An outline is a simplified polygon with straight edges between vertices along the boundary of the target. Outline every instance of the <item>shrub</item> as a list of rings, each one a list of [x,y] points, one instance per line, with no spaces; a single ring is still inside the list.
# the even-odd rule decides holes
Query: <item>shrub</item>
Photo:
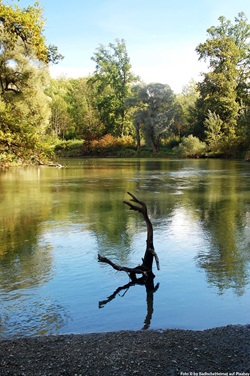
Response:
[[[134,148],[135,146],[135,142],[132,136],[124,136],[119,138],[118,137],[118,142],[120,147],[123,148]]]
[[[113,154],[115,153],[119,153],[121,149],[129,148],[134,147],[134,142],[132,137],[130,136],[126,136],[119,138],[114,137],[113,135],[107,134],[97,140],[92,140],[85,142],[84,146],[83,147],[83,151],[85,154],[96,155],[104,155],[104,156],[111,153]]]
[[[109,134],[105,134],[99,141],[99,145],[98,146],[100,150],[100,151],[111,150],[116,150],[119,145],[118,139],[113,136]]]
[[[63,140],[56,144],[55,149],[56,154],[60,155],[61,156],[73,156],[71,157],[78,156],[82,156],[82,150],[84,141],[82,140]]]
[[[196,137],[192,135],[187,136],[189,137],[183,137],[180,144],[175,148],[174,149],[180,157],[198,157],[205,154],[206,152],[207,147],[205,143],[201,141]]]

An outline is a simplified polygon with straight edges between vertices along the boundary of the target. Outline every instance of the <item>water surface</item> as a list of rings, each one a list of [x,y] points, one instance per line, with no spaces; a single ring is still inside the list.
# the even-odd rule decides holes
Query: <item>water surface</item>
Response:
[[[240,161],[199,160],[76,159],[61,162],[68,168],[34,167],[0,171],[0,339],[13,337],[52,334],[98,332],[123,330],[179,328],[192,329],[201,329],[230,324],[249,324],[250,300],[250,177],[249,163]],[[139,213],[131,211],[123,203],[128,190],[147,203],[149,212],[154,228],[154,244],[160,260],[161,271],[154,270],[156,291],[148,294],[144,286],[134,286],[122,289],[130,281],[126,273],[116,271],[106,264],[97,263],[98,252],[117,263],[133,267],[140,263],[145,250],[146,226]]]

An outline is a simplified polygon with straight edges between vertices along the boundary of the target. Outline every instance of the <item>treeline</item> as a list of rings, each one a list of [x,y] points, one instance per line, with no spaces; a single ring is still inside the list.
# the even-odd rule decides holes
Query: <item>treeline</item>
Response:
[[[106,46],[100,45],[93,54],[92,59],[95,63],[95,70],[91,76],[74,79],[65,78],[51,79],[49,73],[49,64],[58,62],[62,57],[55,46],[46,44],[44,36],[44,21],[39,2],[24,9],[3,4],[0,0],[0,165],[31,163],[41,163],[52,157],[53,152],[74,155],[101,155],[134,156],[174,152],[182,156],[218,156],[231,157],[242,156],[248,151],[250,138],[249,88],[250,62],[250,26],[244,13],[240,13],[233,22],[220,16],[218,26],[213,26],[207,30],[207,40],[197,46],[196,51],[200,60],[205,60],[209,67],[200,83],[190,82],[179,95],[175,94],[168,85],[157,83],[145,84],[133,73],[126,47],[125,41],[118,39]]]

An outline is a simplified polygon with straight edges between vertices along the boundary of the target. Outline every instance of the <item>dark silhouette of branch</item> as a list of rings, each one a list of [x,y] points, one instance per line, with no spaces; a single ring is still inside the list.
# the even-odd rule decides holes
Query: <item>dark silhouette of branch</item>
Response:
[[[103,308],[104,306],[115,298],[120,291],[125,290],[126,290],[124,294],[123,293],[123,297],[127,291],[130,287],[135,285],[135,283],[131,281],[123,286],[119,287],[106,299],[99,302],[99,308]]]
[[[152,271],[153,259],[154,257],[156,262],[157,267],[158,271],[160,268],[159,264],[159,260],[154,248],[153,241],[153,227],[151,222],[148,216],[146,204],[142,201],[138,200],[134,195],[129,192],[128,193],[131,197],[130,201],[123,201],[131,210],[136,211],[142,214],[147,226],[147,233],[146,250],[144,256],[142,260],[142,264],[133,268],[131,268],[124,266],[117,265],[107,258],[102,256],[98,254],[98,261],[106,263],[112,266],[116,270],[120,271],[124,271],[128,273],[132,281],[133,282],[137,282],[136,274],[142,274],[144,279],[144,284],[151,280],[155,277]]]
[[[122,291],[125,290],[125,291],[122,296],[123,297],[126,293],[130,287],[137,285],[144,285],[146,286],[147,298],[146,296],[147,306],[147,311],[146,316],[144,321],[144,325],[142,329],[145,330],[149,328],[151,323],[153,312],[154,311],[153,304],[154,294],[158,289],[160,285],[158,282],[155,287],[154,284],[150,285],[145,285],[145,282],[143,278],[140,278],[135,282],[132,281],[124,285],[117,288],[107,299],[100,301],[99,302],[99,308],[103,308],[103,307],[114,299],[115,299],[118,294]]]
[[[147,226],[147,245],[143,261],[143,265],[147,267],[152,269],[153,256],[154,258],[155,256],[156,266],[157,264],[157,269],[160,270],[160,266],[158,257],[155,251],[153,243],[153,227],[151,222],[148,216],[146,204],[142,201],[138,200],[134,195],[129,192],[126,192],[133,198],[129,201],[124,201],[125,204],[130,207],[130,210],[138,211],[142,214]],[[131,202],[134,202],[139,205],[136,205],[132,204]]]

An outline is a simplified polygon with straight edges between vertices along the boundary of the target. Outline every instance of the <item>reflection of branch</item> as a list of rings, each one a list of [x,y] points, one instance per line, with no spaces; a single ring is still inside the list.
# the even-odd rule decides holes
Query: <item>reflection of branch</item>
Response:
[[[117,288],[113,293],[113,294],[108,297],[108,298],[104,300],[99,302],[99,308],[103,308],[104,306],[105,305],[114,299],[119,292],[123,290],[126,290],[124,294],[123,293],[123,297],[127,291],[130,287],[135,285],[135,283],[134,282],[130,282],[128,283],[123,286]]]
[[[153,306],[154,293],[158,290],[160,284],[158,282],[157,284],[153,289],[151,288],[149,289],[148,287],[147,292],[147,314],[145,319],[144,322],[143,330],[149,329],[151,321],[154,309]]]
[[[158,289],[160,285],[158,282],[155,287],[153,283],[149,285],[145,283],[145,279],[142,277],[138,279],[136,279],[136,282],[131,281],[123,286],[119,287],[106,299],[99,302],[99,308],[103,308],[106,304],[113,300],[118,295],[120,291],[125,290],[124,294],[121,296],[123,297],[131,286],[135,286],[136,284],[141,285],[145,285],[147,293],[147,313],[145,318],[144,323],[143,329],[148,329],[150,326],[151,321],[154,309],[153,308],[153,298],[154,294]]]

